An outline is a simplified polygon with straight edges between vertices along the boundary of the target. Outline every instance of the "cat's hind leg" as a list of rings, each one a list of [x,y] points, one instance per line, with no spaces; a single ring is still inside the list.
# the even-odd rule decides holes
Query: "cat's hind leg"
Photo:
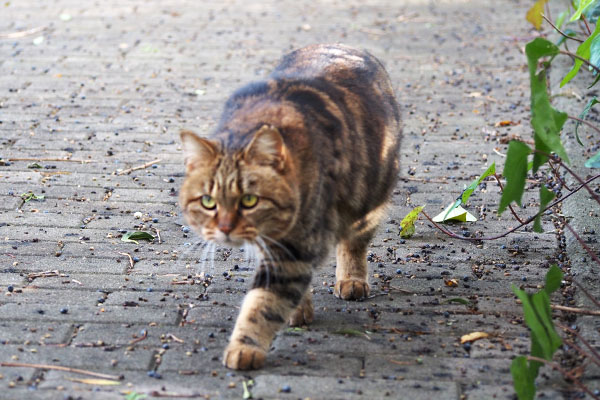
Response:
[[[299,305],[292,314],[289,319],[289,325],[293,327],[301,326],[309,324],[313,321],[314,315],[314,311],[312,301],[312,295],[310,291],[307,291]]]
[[[338,242],[336,250],[336,282],[334,290],[334,294],[339,298],[346,300],[359,300],[368,297],[370,290],[368,282],[367,248],[375,233],[376,229],[384,214],[385,204],[367,214],[365,217],[353,224],[347,236]]]

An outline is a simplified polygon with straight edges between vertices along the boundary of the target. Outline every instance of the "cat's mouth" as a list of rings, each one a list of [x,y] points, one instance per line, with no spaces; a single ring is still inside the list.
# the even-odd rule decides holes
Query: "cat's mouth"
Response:
[[[229,234],[226,234],[220,231],[217,231],[208,239],[220,245],[230,247],[240,247],[244,245],[244,240],[236,237]]]

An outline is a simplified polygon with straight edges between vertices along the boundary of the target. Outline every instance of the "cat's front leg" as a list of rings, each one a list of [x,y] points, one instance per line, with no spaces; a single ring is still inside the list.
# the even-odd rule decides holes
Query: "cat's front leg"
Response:
[[[268,350],[275,335],[285,322],[289,320],[291,315],[305,297],[311,278],[311,266],[296,262],[288,262],[277,266],[269,265],[261,265],[255,278],[253,289],[249,291],[245,298],[228,345],[224,353],[223,363],[227,368],[244,370],[261,368],[264,364]]]

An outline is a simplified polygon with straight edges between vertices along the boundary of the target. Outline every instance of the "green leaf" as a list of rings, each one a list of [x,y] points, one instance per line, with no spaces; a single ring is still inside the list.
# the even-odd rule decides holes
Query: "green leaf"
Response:
[[[151,234],[147,232],[141,231],[128,231],[122,236],[121,241],[126,242],[138,244],[138,240],[146,240],[151,241],[155,239],[155,237]]]
[[[589,61],[592,65],[596,66],[600,66],[600,36],[595,36],[591,43]],[[593,70],[593,74],[597,74],[597,70]]]
[[[541,222],[541,218],[543,211],[550,202],[555,196],[555,194],[547,189],[543,184],[540,188],[540,203],[539,210],[538,214],[535,219],[533,228],[535,232],[541,233],[542,231]]]
[[[503,173],[506,178],[506,184],[503,191],[499,205],[498,214],[502,213],[513,200],[520,205],[524,189],[528,163],[527,157],[531,153],[531,149],[523,142],[513,140],[509,144],[506,160]]]
[[[590,60],[591,50],[591,45],[595,38],[600,32],[600,24],[597,24],[593,32],[584,42],[580,44],[576,52],[576,54],[586,60]],[[579,59],[575,59],[574,65],[561,82],[560,87],[564,86],[567,83],[576,75],[583,63],[583,61]]]
[[[33,200],[42,200],[46,197],[43,195],[36,195],[32,192],[25,192],[27,193],[22,193],[20,196],[24,202],[25,203],[26,203]]]
[[[534,25],[535,29],[540,30],[541,26],[543,20],[542,15],[544,12],[544,6],[549,0],[537,0],[534,4],[528,11],[526,15],[526,20]]]
[[[549,295],[555,291],[560,288],[563,277],[563,274],[559,267],[552,265],[548,271],[546,275],[546,280],[544,289]]]
[[[551,317],[550,300],[547,292],[543,290],[531,295],[513,285],[512,290],[522,302],[525,320],[527,325],[531,331],[532,345],[531,355],[547,360],[551,360],[554,353],[562,343],[561,339],[556,333]]]
[[[400,236],[403,238],[410,238],[415,232],[415,227],[414,225],[417,219],[419,214],[425,206],[416,207],[404,217],[400,224],[401,225]]]
[[[562,145],[560,138],[560,131],[562,127],[567,119],[567,114],[559,111],[553,108],[550,103],[547,91],[546,78],[546,72],[544,68],[537,74],[538,61],[542,57],[558,55],[559,49],[553,43],[541,38],[537,38],[526,45],[526,50],[530,75],[531,103],[531,122],[534,132],[535,148],[545,153],[549,153],[554,152],[568,163],[568,157]],[[547,157],[535,152],[533,162],[533,172],[536,172],[540,165],[547,161]]]
[[[38,163],[32,163],[28,165],[27,168],[32,169],[39,169],[44,168]]]
[[[460,222],[473,222],[477,221],[477,218],[460,206],[456,206],[456,203],[454,203],[449,205],[446,209],[431,219],[435,222],[457,221]],[[461,200],[458,198],[457,202]]]
[[[253,386],[253,381],[251,380],[247,381],[242,381],[243,389],[243,395],[242,399],[244,400],[253,399],[253,396],[249,388],[249,387]]]
[[[445,301],[443,302],[446,303],[459,303],[465,305],[470,305],[471,303],[470,301],[463,298],[452,298]]]
[[[575,37],[577,36],[577,32],[569,28],[567,29],[566,29],[562,32],[567,36],[571,37]],[[565,36],[561,35],[560,34],[558,41],[556,42],[556,46],[559,46],[563,44],[567,39]]]
[[[558,16],[555,22],[555,24],[559,30],[562,26],[565,20],[568,15],[568,12],[566,11],[562,11]],[[565,32],[566,34],[566,31]]]
[[[349,328],[343,328],[345,329],[341,329],[331,332],[334,334],[346,335],[357,336],[365,336],[366,333],[363,331],[358,330]]]
[[[599,16],[600,18],[600,1],[595,0],[589,7],[588,6],[584,12],[584,14],[590,23],[596,23],[598,19]]]
[[[591,109],[594,105],[600,103],[600,101],[598,101],[596,97],[595,97],[590,100],[589,100],[581,114],[579,115],[579,119],[584,120],[587,115]],[[578,134],[578,129],[582,122],[578,121],[577,120],[575,127],[575,132],[577,141],[581,146],[585,146],[584,145],[581,141]],[[599,57],[600,55],[600,46],[599,48]]]
[[[588,159],[584,165],[588,168],[600,168],[600,152],[599,152],[593,156],[589,159]]]
[[[495,162],[489,166],[483,174],[472,182],[470,184],[463,192],[461,196],[462,204],[466,204],[469,198],[474,191],[484,179],[491,175],[495,174]]]
[[[529,367],[528,362],[525,356],[517,356],[511,364],[510,370],[513,377],[513,385],[519,400],[533,400],[536,392],[535,383],[536,373],[533,377]]]
[[[139,400],[147,398],[147,396],[146,394],[142,394],[135,392],[131,392],[125,396],[125,400]]]
[[[572,17],[570,18],[569,22],[573,22],[579,19],[580,19],[581,15],[586,9],[590,4],[594,2],[594,0],[580,0],[576,10]]]

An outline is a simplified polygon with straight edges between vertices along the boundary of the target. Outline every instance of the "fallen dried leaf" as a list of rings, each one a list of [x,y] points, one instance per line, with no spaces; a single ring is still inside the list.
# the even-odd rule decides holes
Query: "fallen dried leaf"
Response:
[[[464,335],[461,338],[461,344],[463,344],[467,342],[472,342],[489,337],[489,334],[484,332],[472,332],[472,333]]]

